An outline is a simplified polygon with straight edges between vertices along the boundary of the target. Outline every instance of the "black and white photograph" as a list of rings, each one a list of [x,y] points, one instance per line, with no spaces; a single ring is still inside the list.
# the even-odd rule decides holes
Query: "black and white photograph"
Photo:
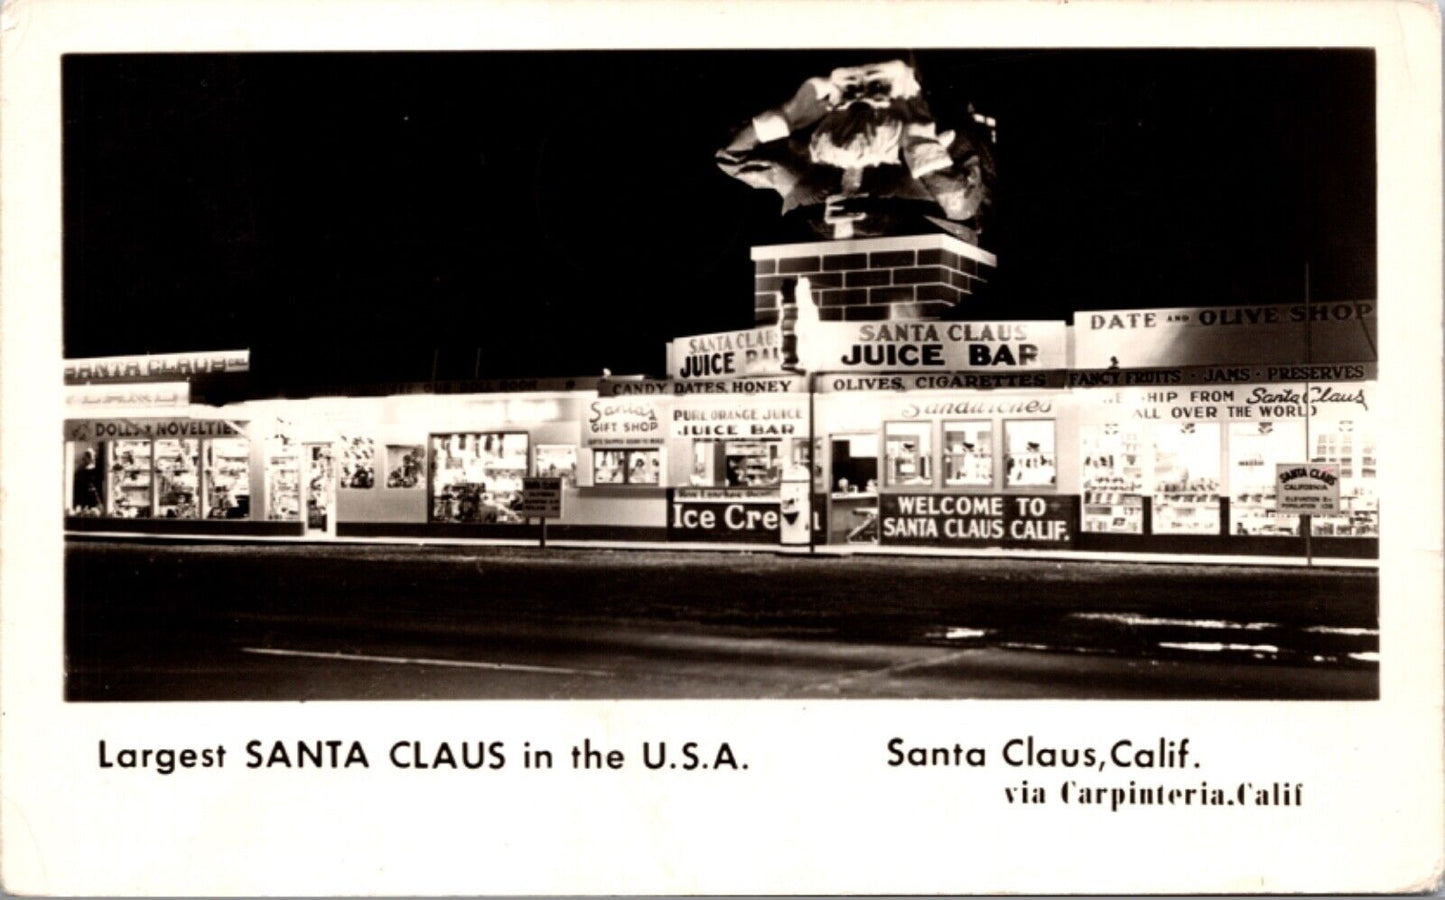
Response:
[[[1441,13],[1425,0],[811,3],[806,0],[246,0],[24,0],[0,5],[0,886],[17,896],[876,896],[1431,893],[1445,871],[1445,411]]]
[[[1058,698],[1369,699],[1379,695],[1374,60],[1370,50],[919,50],[891,47],[840,50],[67,55],[63,64],[67,699],[80,700],[595,698]]]

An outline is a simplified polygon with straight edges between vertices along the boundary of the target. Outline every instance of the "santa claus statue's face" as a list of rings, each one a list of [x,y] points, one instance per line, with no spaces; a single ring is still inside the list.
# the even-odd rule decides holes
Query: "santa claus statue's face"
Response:
[[[908,120],[906,101],[918,95],[919,86],[912,69],[903,62],[896,61],[860,67],[835,69],[828,78],[834,89],[830,99],[832,108],[818,123],[810,142],[810,155],[813,162],[845,169],[859,169],[874,166],[900,164],[899,145]]]

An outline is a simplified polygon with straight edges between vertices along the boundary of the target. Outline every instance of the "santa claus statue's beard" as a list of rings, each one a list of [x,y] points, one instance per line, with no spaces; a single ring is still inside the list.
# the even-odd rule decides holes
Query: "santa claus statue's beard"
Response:
[[[902,117],[891,107],[877,108],[861,101],[831,112],[820,121],[811,139],[810,154],[813,162],[845,169],[859,169],[874,166],[900,164],[899,147],[904,125]]]

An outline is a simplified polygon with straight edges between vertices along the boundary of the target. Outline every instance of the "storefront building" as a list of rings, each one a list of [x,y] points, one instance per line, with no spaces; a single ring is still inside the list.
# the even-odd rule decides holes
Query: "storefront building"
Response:
[[[911,548],[1303,556],[1302,517],[1276,512],[1275,473],[1281,463],[1324,464],[1339,472],[1340,509],[1308,523],[1314,556],[1377,558],[1379,525],[1372,303],[1347,304],[1082,312],[1072,322],[812,321],[676,339],[668,348],[668,377],[473,382],[355,396],[211,401],[207,378],[245,378],[243,356],[141,372],[132,360],[74,361],[67,370],[70,409],[65,426],[67,528],[71,531],[300,538],[535,540],[540,524],[521,513],[522,478],[542,474],[563,479],[562,516],[548,523],[553,539],[809,548],[840,552]]]

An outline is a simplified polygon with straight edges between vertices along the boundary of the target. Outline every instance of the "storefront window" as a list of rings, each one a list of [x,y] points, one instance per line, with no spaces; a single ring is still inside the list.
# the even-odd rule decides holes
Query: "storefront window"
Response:
[[[349,437],[342,435],[337,443],[340,451],[339,460],[339,474],[338,487],[348,489],[369,489],[375,485],[375,452],[373,439],[366,437]]]
[[[151,442],[147,440],[116,440],[108,443],[110,454],[107,465],[110,478],[109,498],[110,502],[109,515],[126,518],[149,518],[152,514],[152,485]]]
[[[206,441],[204,451],[204,472],[205,482],[204,508],[206,517],[244,519],[250,516],[250,475],[249,442],[243,438],[218,438]]]
[[[991,487],[993,483],[993,455],[991,422],[983,421],[970,422],[944,422],[943,469],[945,487]]]
[[[1278,421],[1235,422],[1230,425],[1229,442],[1231,501],[1229,531],[1235,535],[1296,535],[1299,531],[1299,516],[1275,514],[1277,463],[1299,462],[1305,450],[1304,422],[1297,421]]]
[[[1054,422],[1050,420],[1020,420],[1004,422],[1006,480],[1006,487],[1018,487],[1053,486],[1056,482],[1056,467]]]
[[[98,452],[104,445],[88,442],[68,442],[69,451],[67,455],[72,462],[72,481],[66,509],[67,515],[88,516],[99,516],[105,513],[105,473],[103,456]]]
[[[540,445],[536,448],[534,472],[538,477],[561,477],[565,485],[576,485],[577,449],[574,445]]]
[[[1375,440],[1367,433],[1362,433],[1354,420],[1345,420],[1337,423],[1315,424],[1313,431],[1314,449],[1310,462],[1338,465],[1340,473],[1340,496],[1341,514],[1337,516],[1313,516],[1312,533],[1319,536],[1378,536],[1378,504],[1376,484],[1377,463]]]
[[[156,516],[160,518],[199,518],[199,478],[200,472],[199,441],[194,439],[177,440],[158,440],[154,442],[155,476],[157,480],[157,499]]]
[[[432,437],[433,467],[433,517],[434,521],[472,523],[515,523],[523,521],[520,513],[522,479],[527,473],[529,436],[524,433],[470,433],[437,435]]]
[[[1083,496],[1082,529],[1089,532],[1141,534],[1143,530],[1143,441],[1140,425],[1108,423],[1100,425],[1087,425],[1080,428]]]
[[[891,487],[906,486],[931,486],[933,482],[932,463],[932,426],[930,422],[885,423],[885,475],[887,485]]]
[[[285,436],[278,435],[267,441],[266,456],[267,516],[270,520],[299,521],[301,512],[299,451],[294,442]]]
[[[656,449],[618,450],[597,449],[593,454],[593,484],[598,485],[610,484],[649,485],[660,485],[660,451]]]
[[[1153,532],[1160,534],[1219,534],[1220,446],[1220,428],[1216,423],[1177,425],[1160,424],[1154,429],[1155,489],[1153,500]]]
[[[775,487],[782,481],[784,442],[780,440],[740,441],[714,441],[698,440],[693,443],[693,465],[690,481],[693,486],[744,487]],[[801,447],[806,453],[806,443]]]
[[[386,487],[394,489],[419,489],[424,487],[425,457],[424,447],[418,444],[398,445],[388,444],[386,448],[386,462],[387,470]]]

